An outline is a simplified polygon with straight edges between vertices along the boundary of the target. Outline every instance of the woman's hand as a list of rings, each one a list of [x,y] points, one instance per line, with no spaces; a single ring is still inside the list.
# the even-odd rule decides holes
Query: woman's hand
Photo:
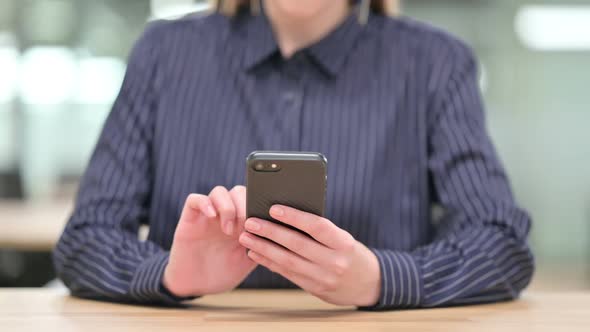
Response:
[[[313,239],[298,232],[272,222],[254,218],[247,219],[244,228],[248,231],[241,234],[239,240],[242,245],[250,250],[248,254],[252,260],[283,276],[310,293],[327,302],[340,305],[370,306],[377,302],[380,292],[380,268],[376,256],[362,244],[354,239],[349,233],[339,228],[327,219],[289,207],[274,205],[269,212],[273,218],[301,230],[310,235]]]
[[[227,291],[237,287],[255,267],[256,263],[248,258],[246,250],[238,241],[239,234],[243,232],[243,227],[245,219],[245,206],[246,188],[242,186],[236,186],[230,191],[220,186],[213,189],[209,195],[192,194],[188,196],[175,232],[173,243],[171,248],[169,261],[164,273],[163,282],[164,286],[173,294],[180,297],[204,295]]]

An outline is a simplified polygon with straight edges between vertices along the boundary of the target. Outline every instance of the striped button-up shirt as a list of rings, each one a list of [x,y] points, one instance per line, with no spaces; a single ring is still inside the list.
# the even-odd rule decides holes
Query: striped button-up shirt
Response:
[[[189,193],[208,193],[213,187],[245,184],[245,157],[253,150],[318,151],[329,159],[326,217],[371,249],[380,263],[381,295],[373,309],[432,306],[514,299],[529,282],[533,271],[533,259],[527,243],[530,221],[528,214],[516,205],[505,173],[487,133],[477,78],[477,65],[471,50],[462,42],[437,29],[407,18],[390,18],[372,13],[367,24],[360,25],[353,14],[324,38],[287,59],[282,58],[267,17],[242,13],[232,19],[218,14],[151,23],[133,49],[124,82],[83,177],[73,213],[53,254],[58,274],[74,295],[116,301],[172,304],[180,301],[161,287],[162,276],[183,204]],[[289,281],[259,266],[239,287],[256,288],[294,287]],[[140,241],[137,235],[140,224],[149,224],[148,240]]]

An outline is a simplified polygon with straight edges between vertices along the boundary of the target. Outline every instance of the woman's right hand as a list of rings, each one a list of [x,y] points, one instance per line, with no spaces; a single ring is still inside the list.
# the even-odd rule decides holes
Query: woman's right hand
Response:
[[[230,290],[238,286],[257,265],[247,256],[247,249],[238,242],[238,237],[242,233],[245,220],[245,210],[246,188],[238,185],[229,191],[224,187],[218,186],[213,189],[209,195],[192,194],[188,196],[175,232],[168,264],[164,272],[163,281],[164,287],[173,294],[180,297],[195,296],[218,293]]]

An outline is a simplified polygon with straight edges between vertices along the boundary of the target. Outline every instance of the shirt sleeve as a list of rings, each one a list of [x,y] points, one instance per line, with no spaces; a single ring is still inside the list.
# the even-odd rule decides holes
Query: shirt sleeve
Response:
[[[154,127],[154,104],[158,96],[159,81],[157,51],[157,28],[151,25],[133,48],[120,93],[106,122],[81,183],[74,211],[53,253],[54,264],[58,275],[75,296],[124,302],[178,304],[182,299],[174,297],[162,287],[161,278],[168,259],[168,252],[153,242],[138,240],[139,224],[147,222],[148,206],[152,184],[152,170],[151,156]]]
[[[534,270],[533,257],[526,241],[531,222],[528,214],[516,205],[506,175],[486,131],[483,108],[477,81],[477,65],[471,50],[461,43],[452,54],[453,62],[446,78],[440,72],[437,76],[440,83],[430,102],[428,112],[429,170],[434,196],[433,201],[443,207],[444,217],[440,220],[434,242],[409,252],[392,250],[372,249],[380,262],[382,284],[381,294],[377,304],[367,309],[382,309],[437,306],[498,301],[516,298],[529,282]]]

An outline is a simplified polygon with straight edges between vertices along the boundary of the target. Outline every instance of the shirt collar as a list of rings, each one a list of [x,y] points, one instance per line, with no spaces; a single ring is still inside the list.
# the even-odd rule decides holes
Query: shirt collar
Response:
[[[331,76],[336,76],[340,71],[359,36],[365,27],[360,25],[357,20],[357,15],[352,12],[338,27],[323,38],[310,46],[304,50]],[[248,16],[245,20],[244,25],[245,37],[244,35],[245,46],[244,69],[249,70],[262,63],[275,53],[279,52],[278,45],[272,31],[272,28],[267,16],[262,13],[255,16]]]
[[[360,34],[365,27],[360,25],[357,19],[357,15],[352,13],[334,30],[322,39],[307,48],[311,56],[332,76],[336,76],[341,70],[358,39]]]
[[[245,44],[244,66],[246,70],[249,70],[256,66],[268,58],[273,54],[278,51],[278,46],[273,34],[271,25],[265,14],[253,15],[247,13],[243,13],[246,17],[242,18],[245,20],[243,28],[245,33],[243,40]]]

